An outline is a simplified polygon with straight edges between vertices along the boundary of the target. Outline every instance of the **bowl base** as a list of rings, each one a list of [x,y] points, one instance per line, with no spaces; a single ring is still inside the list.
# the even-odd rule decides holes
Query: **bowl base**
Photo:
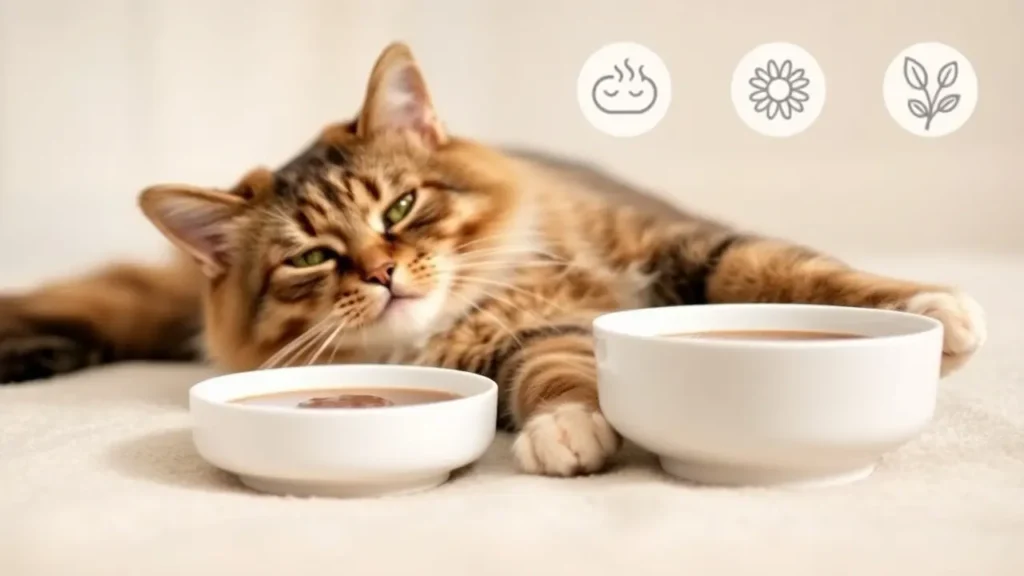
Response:
[[[823,488],[849,484],[866,478],[872,474],[875,468],[874,462],[867,466],[844,470],[821,471],[809,470],[775,469],[681,460],[660,456],[659,461],[662,468],[669,475],[682,480],[703,485],[739,487],[768,487],[792,489],[804,489]]]
[[[444,473],[392,480],[372,482],[318,481],[307,481],[244,475],[239,475],[240,481],[246,486],[258,492],[284,496],[305,497],[352,498],[367,498],[408,494],[428,490],[444,484],[450,477],[449,471]]]

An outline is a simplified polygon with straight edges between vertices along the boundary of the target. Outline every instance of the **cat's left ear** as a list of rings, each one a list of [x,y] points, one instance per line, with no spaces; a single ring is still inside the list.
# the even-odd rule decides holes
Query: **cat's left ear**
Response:
[[[182,185],[157,185],[145,189],[139,196],[138,201],[143,213],[167,239],[190,255],[199,263],[204,274],[211,279],[217,278],[225,272],[230,260],[231,236],[232,221],[244,210],[246,200],[239,195]]]
[[[357,126],[357,134],[363,138],[377,132],[392,131],[409,131],[419,135],[428,146],[437,146],[447,142],[447,136],[434,108],[425,80],[409,48],[404,43],[392,43],[381,53],[372,71],[362,109]]]

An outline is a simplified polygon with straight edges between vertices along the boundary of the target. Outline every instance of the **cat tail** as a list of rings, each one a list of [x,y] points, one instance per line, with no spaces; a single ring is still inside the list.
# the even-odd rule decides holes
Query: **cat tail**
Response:
[[[202,275],[192,260],[177,253],[172,260],[162,265],[114,264],[74,277],[51,282],[24,293],[0,294],[0,384],[37,380],[102,364],[131,360],[183,361],[196,359],[200,356],[199,337],[202,326],[201,299]]]

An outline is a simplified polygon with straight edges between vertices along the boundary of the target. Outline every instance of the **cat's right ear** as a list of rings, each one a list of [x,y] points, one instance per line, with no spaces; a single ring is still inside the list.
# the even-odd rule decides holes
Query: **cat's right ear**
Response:
[[[182,185],[165,184],[147,188],[140,193],[138,203],[145,216],[174,244],[189,254],[199,262],[205,275],[209,278],[215,278],[223,274],[227,266],[230,232],[234,222],[246,206],[246,200],[238,195]]]
[[[403,43],[395,42],[385,47],[375,64],[369,80],[361,113],[355,127],[358,135],[364,138],[376,132],[389,131],[402,131],[417,134],[427,146],[439,146],[447,141],[447,136],[434,107],[423,75],[409,47]]]

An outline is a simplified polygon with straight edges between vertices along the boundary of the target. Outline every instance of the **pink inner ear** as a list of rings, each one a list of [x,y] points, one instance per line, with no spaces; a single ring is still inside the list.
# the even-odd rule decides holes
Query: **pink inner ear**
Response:
[[[233,212],[230,207],[213,202],[189,198],[167,199],[160,209],[165,224],[196,257],[210,263],[224,264],[224,251],[227,242],[226,227]]]
[[[413,66],[406,66],[391,73],[386,84],[384,94],[382,123],[387,126],[395,128],[418,128],[423,125],[427,111],[426,96],[417,72]]]
[[[435,114],[429,99],[424,81],[415,65],[405,65],[390,72],[382,86],[382,91],[378,95],[377,116],[372,122],[371,130],[411,130],[416,132],[432,145],[436,145],[442,138],[435,120]]]

